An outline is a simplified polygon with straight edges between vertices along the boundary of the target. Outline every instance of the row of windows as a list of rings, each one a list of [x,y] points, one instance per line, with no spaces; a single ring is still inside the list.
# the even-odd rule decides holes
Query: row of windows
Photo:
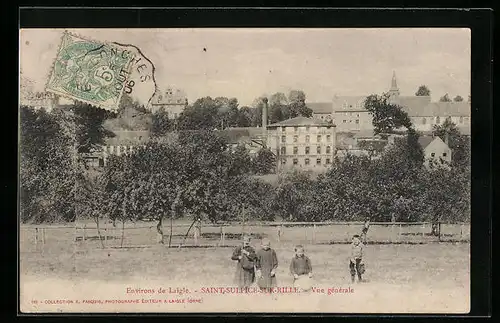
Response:
[[[295,166],[299,165],[299,160],[298,158],[294,158],[292,161],[293,165]],[[311,165],[311,161],[309,158],[305,158],[304,161],[304,165]],[[316,165],[320,165],[322,164],[322,160],[321,158],[317,158],[316,161]],[[325,161],[326,164],[331,164],[331,160],[330,158],[326,158]],[[281,158],[281,164],[284,165],[285,165],[287,160],[283,158],[282,160]]]
[[[356,108],[360,109],[364,107],[364,101],[361,101],[356,103]],[[342,106],[344,109],[351,108],[354,106],[351,104],[346,103],[348,102],[344,102]]]
[[[317,142],[321,142],[322,138],[322,135],[317,135],[316,139]],[[294,135],[293,137],[293,141],[294,143],[298,142],[298,135]],[[310,135],[306,135],[305,138],[305,142],[308,143],[310,142]],[[286,143],[286,136],[281,136],[281,141],[282,143]],[[331,139],[331,135],[326,135],[326,139],[328,143]]]
[[[348,116],[352,116],[355,114],[352,112],[344,112],[338,113],[337,111],[337,114],[342,115]],[[359,118],[360,117],[360,113],[356,113],[355,116]]]
[[[467,121],[469,121],[469,118],[467,117],[460,116],[459,119],[459,124],[463,124],[465,119],[466,122]],[[436,124],[440,124],[441,122],[441,120],[439,116],[438,115],[435,119]],[[423,117],[425,118],[422,118],[422,124],[426,124],[427,122],[427,118]],[[444,120],[452,120],[450,119],[452,118],[448,117]],[[430,118],[431,123],[434,118]]]
[[[299,127],[297,126],[292,127],[294,128],[294,132],[298,132],[299,131]],[[312,130],[310,128],[312,127],[308,126],[305,126],[305,130],[308,131]],[[327,129],[327,127],[317,127],[318,131],[319,130]],[[281,127],[281,132],[285,132],[285,131],[287,127]]]
[[[281,147],[280,150],[281,155],[286,155],[286,147]],[[310,154],[310,148],[311,147],[307,146],[304,151],[306,155]],[[331,148],[330,146],[326,146],[326,154],[330,154],[331,152]],[[293,147],[293,154],[296,155],[298,154],[298,147]],[[321,146],[317,146],[316,152],[317,154],[321,154]]]
[[[356,119],[355,122],[357,124],[359,124],[359,119]],[[344,119],[342,122],[343,123],[347,123],[347,120]],[[352,120],[349,120],[349,123],[352,123]]]
[[[447,155],[446,151],[445,153],[444,151],[442,154],[442,157],[446,157]],[[431,153],[431,157],[434,158],[435,157],[435,153]]]

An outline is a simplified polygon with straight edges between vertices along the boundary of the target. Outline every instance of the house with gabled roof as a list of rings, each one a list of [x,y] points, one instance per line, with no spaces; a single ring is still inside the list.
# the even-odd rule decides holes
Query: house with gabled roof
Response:
[[[424,164],[427,168],[432,163],[436,163],[439,165],[450,165],[452,158],[452,151],[446,142],[442,140],[439,136],[420,136],[418,141],[423,150],[424,154]]]

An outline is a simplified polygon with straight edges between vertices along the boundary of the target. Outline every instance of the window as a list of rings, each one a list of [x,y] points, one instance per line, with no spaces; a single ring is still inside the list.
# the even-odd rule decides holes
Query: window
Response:
[[[293,140],[293,142],[297,142],[298,140],[298,136],[296,135],[294,135]]]
[[[426,123],[426,118],[423,118],[422,120],[422,124],[425,125]]]
[[[359,118],[360,116],[359,112],[356,116]]]
[[[440,118],[438,115],[436,118],[436,124],[440,124]]]
[[[431,157],[435,157],[435,153],[431,153]]]
[[[280,150],[281,155],[285,155],[286,153],[286,147],[281,147]]]
[[[317,142],[321,142],[321,135],[317,135]]]
[[[298,154],[298,147],[293,147],[293,154],[296,155]]]
[[[321,146],[317,146],[317,154],[321,154]]]
[[[310,127],[308,126],[306,126],[306,131],[309,131]]]
[[[324,116],[321,116],[321,119],[324,119]]]
[[[280,127],[282,132],[286,132],[285,131],[286,128],[284,127]]]
[[[306,135],[305,139],[307,144],[308,143],[310,142],[310,136],[308,135]]]
[[[444,157],[448,156],[447,155],[447,153],[445,152],[441,155]]]
[[[329,158],[326,159],[326,164],[330,164],[331,162]]]
[[[284,158],[281,159],[281,164],[284,165],[286,164],[286,159]]]
[[[327,135],[327,141],[329,142],[331,139],[331,135]]]
[[[356,119],[355,122],[357,124],[359,124],[359,119]]]
[[[347,108],[348,105],[346,101],[345,103],[344,101],[343,106],[344,109]]]
[[[307,158],[305,160],[305,165],[309,165],[310,164],[310,160],[311,159]]]
[[[298,127],[294,127],[294,132],[298,132]]]
[[[286,143],[286,136],[281,136],[281,141],[282,143]]]
[[[343,120],[343,123],[346,123],[346,120]]]
[[[298,165],[298,159],[296,158],[294,159],[293,160],[293,165]]]
[[[307,156],[310,152],[310,147],[306,146],[308,147],[305,147],[305,153]]]
[[[332,147],[328,146],[326,148],[326,152],[328,155],[331,151],[331,148]]]
[[[316,164],[319,165],[321,164],[321,158],[317,158],[316,160]]]
[[[460,116],[459,121],[460,124],[464,123],[463,122],[463,118],[464,117]]]

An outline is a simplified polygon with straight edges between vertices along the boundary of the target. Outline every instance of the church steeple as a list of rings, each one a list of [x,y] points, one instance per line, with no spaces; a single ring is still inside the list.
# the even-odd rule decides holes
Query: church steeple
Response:
[[[395,71],[393,71],[393,74],[391,82],[391,87],[389,91],[389,94],[392,100],[394,100],[398,97],[400,93],[398,88],[397,83]]]

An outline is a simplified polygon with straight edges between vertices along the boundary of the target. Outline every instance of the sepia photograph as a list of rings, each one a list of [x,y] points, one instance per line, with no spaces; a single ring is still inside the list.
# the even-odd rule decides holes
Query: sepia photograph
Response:
[[[19,302],[21,313],[334,313],[465,314],[470,312],[471,130],[471,30],[466,28],[219,28],[45,29],[25,28],[19,30]]]

